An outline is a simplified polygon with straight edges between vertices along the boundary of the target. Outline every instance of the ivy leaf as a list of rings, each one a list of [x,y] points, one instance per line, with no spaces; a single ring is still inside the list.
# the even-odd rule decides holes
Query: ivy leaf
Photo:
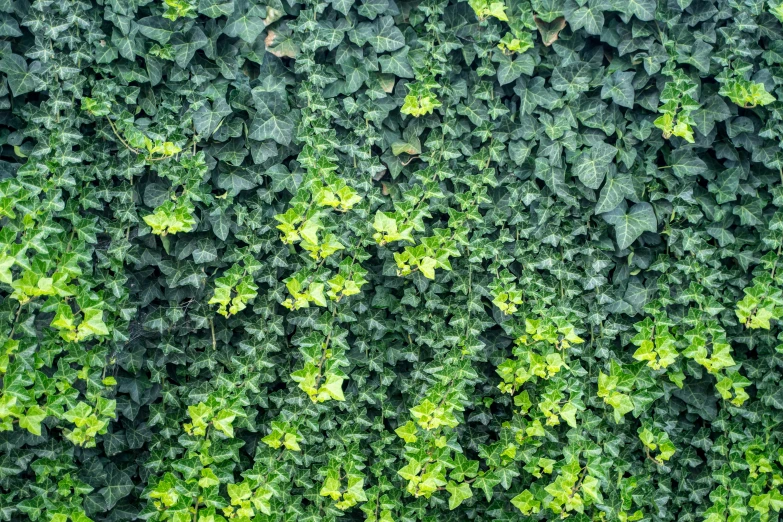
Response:
[[[643,202],[633,205],[626,213],[626,207],[623,203],[615,209],[602,215],[609,224],[614,225],[618,248],[622,250],[628,248],[644,231],[653,232],[657,232],[657,221],[652,207],[649,203]]]
[[[741,169],[738,167],[733,167],[722,172],[718,175],[717,179],[709,182],[708,187],[709,192],[715,195],[716,201],[719,205],[736,200],[741,176]]]
[[[338,401],[344,401],[345,399],[342,388],[344,379],[334,374],[328,374],[325,382],[322,386],[325,393],[331,398]],[[325,301],[324,303],[320,306],[325,306]]]
[[[180,67],[185,68],[190,62],[198,49],[205,47],[208,42],[206,36],[200,28],[195,27],[186,34],[178,33],[171,35],[170,44],[174,52],[175,61]]]
[[[534,62],[532,57],[526,54],[514,59],[501,54],[499,57],[500,63],[497,74],[500,85],[510,84],[523,74],[532,75],[534,68]]]
[[[19,415],[19,424],[20,428],[25,429],[34,435],[41,436],[41,423],[46,419],[47,415],[43,409],[36,405],[32,405],[23,415]]]
[[[534,496],[530,491],[526,489],[511,500],[511,503],[525,515],[527,516],[533,514],[538,513],[541,505],[540,501],[536,500]]]
[[[19,96],[29,92],[36,91],[43,89],[45,85],[44,81],[36,74],[41,70],[41,66],[39,62],[34,62],[29,66],[23,57],[15,54],[10,54],[3,57],[0,61],[0,71],[4,72],[7,76],[9,86],[14,96]]]
[[[244,42],[253,43],[263,31],[265,27],[264,21],[252,11],[244,7],[234,8],[234,13],[229,17],[223,30],[224,34],[231,37],[240,37]]]
[[[408,60],[408,53],[409,49],[406,45],[392,53],[383,55],[378,57],[378,61],[382,71],[387,74],[391,74],[401,78],[414,78],[415,74]]]
[[[388,0],[363,0],[361,5],[357,10],[359,14],[371,20],[373,20],[380,14],[384,13],[388,7]]]
[[[137,24],[142,35],[154,40],[163,45],[167,43],[177,31],[178,24],[171,20],[157,16],[150,16],[138,20]]]
[[[675,175],[680,178],[684,178],[690,176],[696,176],[706,171],[707,167],[706,163],[696,155],[694,150],[690,148],[679,148],[672,153],[670,159],[669,167],[672,168]]]
[[[351,8],[355,2],[355,0],[331,0],[331,4],[334,9],[343,14],[347,16]]]
[[[245,190],[249,190],[256,187],[255,177],[253,175],[249,170],[237,169],[233,169],[220,173],[218,176],[217,184],[219,188],[226,190],[230,195],[235,196]]]
[[[282,145],[287,146],[290,142],[293,136],[294,124],[287,116],[273,114],[267,111],[265,112],[259,111],[249,126],[249,135],[251,139],[262,141],[270,139]]]
[[[222,16],[229,16],[234,13],[235,7],[233,0],[199,0],[198,8],[198,12],[212,18],[218,18]]]
[[[599,6],[595,5],[599,3],[592,0],[581,6],[574,0],[568,0],[565,5],[564,10],[564,16],[571,30],[576,31],[583,28],[589,35],[599,35],[603,27],[605,20],[603,13]]]
[[[218,258],[217,250],[213,242],[208,239],[202,239],[198,241],[192,253],[194,261],[198,264],[210,263]]]
[[[129,495],[133,489],[133,483],[129,476],[118,468],[113,464],[109,464],[106,469],[105,482],[105,486],[98,491],[103,498],[106,506],[109,510],[116,505],[121,499]]]
[[[699,108],[692,112],[691,116],[694,122],[694,126],[702,135],[707,136],[712,132],[716,122],[720,122],[725,120],[731,116],[728,106],[720,96],[714,95],[706,100]]]
[[[11,285],[13,280],[12,276],[11,269],[15,262],[14,258],[3,253],[0,257],[0,282]]]
[[[604,99],[610,98],[618,105],[623,107],[632,108],[634,104],[635,91],[632,85],[632,81],[636,73],[634,72],[626,72],[616,71],[605,79],[601,92],[601,98]]]
[[[227,437],[232,438],[234,434],[232,423],[236,417],[236,415],[227,410],[221,410],[212,420],[212,425],[219,431],[225,434]]]
[[[601,142],[590,148],[587,152],[583,152],[580,158],[576,163],[574,173],[584,185],[589,188],[596,189],[600,187],[605,177],[607,170],[617,153],[617,149],[605,143]]]
[[[449,504],[449,509],[454,510],[465,500],[473,496],[469,483],[464,482],[456,483],[454,481],[450,481],[446,486],[446,490],[450,493]]]
[[[533,0],[531,3],[534,11],[539,19],[546,23],[550,23],[564,14],[561,12],[562,4],[555,0]]]
[[[490,472],[491,473],[486,473],[477,477],[473,483],[475,488],[480,489],[484,492],[486,500],[490,501],[493,496],[493,492],[496,485],[500,484],[500,479]]]
[[[627,4],[623,4],[626,13],[636,15],[636,17],[643,21],[650,21],[654,19],[657,6],[656,0],[630,0]]]
[[[230,115],[232,111],[228,104],[222,98],[218,98],[212,104],[206,103],[197,110],[193,117],[193,122],[197,133],[202,136],[207,137],[211,136],[219,126],[224,117]]]
[[[6,14],[2,14],[0,17],[0,36],[11,37],[19,37],[23,35],[19,27],[19,25],[16,19]]]
[[[603,503],[603,498],[600,491],[600,484],[598,480],[594,477],[590,476],[586,476],[582,483],[582,490],[590,498],[597,503]]]
[[[615,209],[627,197],[633,194],[633,184],[630,176],[623,174],[615,174],[609,176],[601,191],[598,202],[595,208],[596,214],[601,214]]]
[[[103,311],[95,308],[82,309],[84,316],[82,321],[79,325],[79,330],[80,332],[84,331],[91,335],[102,336],[109,335],[109,331],[103,320]]]
[[[359,42],[368,42],[374,48],[376,52],[386,52],[398,50],[405,45],[405,39],[399,28],[395,25],[392,17],[388,16],[383,16],[372,22],[363,22],[358,25],[354,33]]]
[[[673,394],[680,399],[693,408],[693,410],[706,420],[711,421],[715,419],[717,414],[717,402],[714,391],[710,386],[705,383],[687,382],[682,389],[674,389]]]
[[[437,262],[433,257],[425,256],[418,265],[421,272],[426,278],[431,279],[435,279],[435,269],[437,266]]]

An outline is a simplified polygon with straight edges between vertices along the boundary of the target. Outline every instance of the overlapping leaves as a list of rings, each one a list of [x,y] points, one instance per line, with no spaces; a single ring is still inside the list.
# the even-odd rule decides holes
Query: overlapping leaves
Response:
[[[359,519],[374,521],[453,520],[776,520],[781,507],[783,393],[778,385],[783,351],[783,125],[783,11],[779,2],[519,0],[311,0],[0,1],[0,326],[0,460],[0,516],[3,520],[224,522]]]

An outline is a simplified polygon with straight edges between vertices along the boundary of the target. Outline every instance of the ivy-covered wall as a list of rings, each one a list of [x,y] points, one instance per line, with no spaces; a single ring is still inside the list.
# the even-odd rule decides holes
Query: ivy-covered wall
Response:
[[[39,522],[314,522],[344,520],[377,522],[524,521],[764,522],[777,520],[783,504],[783,257],[783,3],[767,0],[0,0],[0,520]]]

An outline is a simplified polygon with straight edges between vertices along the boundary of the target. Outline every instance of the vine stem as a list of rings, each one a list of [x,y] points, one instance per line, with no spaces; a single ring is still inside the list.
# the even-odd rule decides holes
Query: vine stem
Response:
[[[660,466],[664,465],[660,462],[659,462],[650,455],[649,451],[645,446],[645,450],[646,458],[655,464],[660,467]]]
[[[587,470],[587,466],[585,466],[581,471],[581,477],[580,477],[578,482],[577,483],[574,487],[570,495],[569,494],[569,499],[573,497],[578,491],[583,481],[587,474],[586,472]]]
[[[322,350],[322,355],[319,362],[318,367],[318,375],[316,378],[316,391],[321,381],[323,378],[322,373],[322,369],[325,362],[329,344],[333,331],[334,326],[334,322],[336,315],[337,309],[336,304],[333,309],[332,318],[330,324],[330,328],[324,343]]]
[[[778,248],[776,254],[779,259],[781,255],[782,252],[783,254],[783,242]],[[777,261],[773,266],[773,267],[771,271],[771,278],[774,280],[776,270],[777,266]]]
[[[8,338],[13,340],[13,336],[15,332],[15,329],[19,319],[24,303],[20,303],[16,313],[15,316],[11,331],[10,332]]]
[[[199,498],[200,500],[201,486],[196,482],[197,491],[196,489],[196,495],[193,499],[195,505],[194,509],[193,522],[198,522],[198,516],[200,503]],[[204,436],[205,441],[208,441],[208,438],[210,425],[208,425],[205,431]]]
[[[111,126],[112,130],[115,135],[127,149],[135,154],[140,154],[140,151],[132,147],[121,137],[111,119],[107,115],[107,120]]]

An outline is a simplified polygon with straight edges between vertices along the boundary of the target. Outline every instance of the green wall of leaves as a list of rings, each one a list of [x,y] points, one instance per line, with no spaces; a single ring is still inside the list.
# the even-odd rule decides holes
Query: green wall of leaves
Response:
[[[493,521],[775,521],[783,507],[783,149],[783,2],[758,0],[0,0],[0,520],[44,522]]]

